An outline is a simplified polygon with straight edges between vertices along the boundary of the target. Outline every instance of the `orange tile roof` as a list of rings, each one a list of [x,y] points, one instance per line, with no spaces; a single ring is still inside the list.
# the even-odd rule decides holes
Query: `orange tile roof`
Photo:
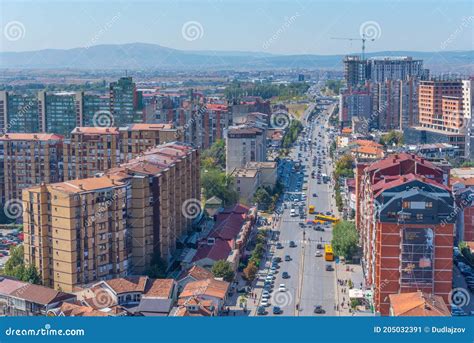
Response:
[[[59,313],[63,314],[64,316],[85,317],[105,317],[109,315],[106,313],[90,307],[72,303],[69,303],[63,302],[59,308]]]
[[[128,129],[134,131],[134,130],[138,131],[145,130],[151,130],[155,131],[166,130],[174,129],[173,125],[171,124],[153,124],[139,123],[137,124],[132,124],[128,126]]]
[[[161,298],[168,299],[172,297],[172,295],[175,283],[174,279],[149,279],[146,288],[146,292],[143,297],[146,298]]]
[[[118,177],[110,176],[101,176],[103,177],[90,178],[73,180],[57,183],[51,184],[50,187],[57,190],[66,192],[71,193],[79,193],[97,190],[108,188],[113,188],[123,186],[126,184],[121,182]]]
[[[203,295],[215,297],[221,299],[225,299],[230,284],[228,282],[217,280],[211,278],[209,279],[191,282],[186,285],[180,295],[180,298]]]
[[[374,141],[368,140],[358,139],[349,143],[349,144],[353,144],[363,146],[367,146],[380,147],[381,149],[382,145]]]
[[[180,280],[186,278],[184,277],[190,276],[196,280],[202,280],[215,277],[211,274],[213,273],[208,270],[202,267],[197,265],[193,265],[189,270],[183,272],[181,275],[178,279]]]
[[[446,304],[441,296],[434,295],[419,291],[410,293],[391,294],[389,295],[391,307],[394,316],[450,316],[451,314]]]
[[[70,133],[75,134],[85,134],[104,135],[102,134],[118,135],[119,133],[119,128],[117,127],[77,127]]]
[[[40,141],[59,140],[63,140],[64,136],[56,134],[38,133],[7,133],[3,135],[0,135],[0,141],[5,141],[22,140],[29,141],[29,140],[36,141],[34,140]]]
[[[143,276],[138,277],[117,278],[105,281],[114,291],[117,294],[132,292],[139,292],[144,293],[146,285],[147,277]]]
[[[343,134],[348,134],[352,133],[352,129],[350,128],[343,128],[342,131]]]
[[[375,155],[377,157],[383,157],[384,151],[381,149],[377,147],[371,146],[358,146],[360,147],[353,148],[352,151],[359,154]]]

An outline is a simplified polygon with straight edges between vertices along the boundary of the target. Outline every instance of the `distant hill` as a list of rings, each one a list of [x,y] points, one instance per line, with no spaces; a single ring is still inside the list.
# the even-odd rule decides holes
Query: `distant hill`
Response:
[[[279,55],[257,52],[233,51],[186,51],[169,48],[154,44],[136,43],[117,45],[98,45],[85,48],[63,49],[51,49],[23,52],[0,52],[0,68],[45,69],[84,69],[93,70],[116,69],[145,70],[154,69],[182,70],[197,69],[224,69],[228,68],[237,69],[310,68],[342,70],[342,55]],[[385,51],[381,52],[368,53],[366,57],[381,56],[395,56],[406,55],[424,59],[426,67],[434,71],[470,73],[474,70],[474,51],[415,52],[411,51]]]

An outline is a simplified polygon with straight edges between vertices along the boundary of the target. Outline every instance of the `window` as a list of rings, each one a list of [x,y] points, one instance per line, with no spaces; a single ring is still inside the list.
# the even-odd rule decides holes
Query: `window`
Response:
[[[410,207],[410,202],[408,201],[403,201],[403,206],[401,206],[405,209],[411,208]]]
[[[419,220],[423,220],[423,214],[419,213],[417,214],[416,215],[416,219]]]
[[[431,202],[426,202],[425,207],[428,208],[432,208],[433,207],[433,203]]]

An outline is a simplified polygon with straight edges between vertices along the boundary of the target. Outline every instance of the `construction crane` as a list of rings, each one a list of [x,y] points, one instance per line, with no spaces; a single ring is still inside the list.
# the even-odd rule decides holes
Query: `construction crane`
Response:
[[[365,45],[366,41],[375,41],[375,38],[366,38],[366,34],[362,34],[362,38],[358,38],[342,37],[331,37],[331,39],[340,40],[358,41],[362,41],[362,60],[366,59],[365,58]]]

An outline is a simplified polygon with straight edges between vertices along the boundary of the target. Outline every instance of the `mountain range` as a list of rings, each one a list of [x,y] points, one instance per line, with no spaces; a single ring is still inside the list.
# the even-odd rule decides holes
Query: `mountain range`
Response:
[[[199,70],[204,68],[212,70],[229,69],[253,70],[258,69],[284,69],[293,68],[342,70],[342,60],[344,55],[282,55],[259,52],[233,51],[184,51],[161,46],[156,44],[136,43],[99,45],[87,47],[68,49],[48,49],[35,51],[17,52],[0,52],[0,68],[7,69],[75,69],[100,70],[111,69],[150,70],[164,69],[169,70]],[[433,71],[446,72],[456,72],[468,74],[474,70],[474,50],[464,51],[421,52],[411,51],[382,51],[365,54],[368,58],[378,56],[410,56],[425,60],[425,66]]]

